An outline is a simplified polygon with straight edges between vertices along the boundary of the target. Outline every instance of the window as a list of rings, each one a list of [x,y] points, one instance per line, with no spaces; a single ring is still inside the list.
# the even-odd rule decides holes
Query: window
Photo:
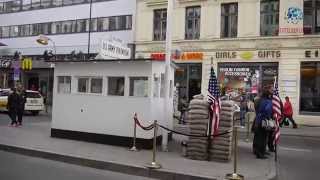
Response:
[[[58,76],[58,93],[70,93],[71,91],[71,77],[69,76]]]
[[[154,16],[153,33],[153,40],[158,41],[160,41],[165,40],[166,36],[166,25],[167,11],[166,9],[162,9],[160,10],[155,10],[154,12]]]
[[[124,96],[125,78],[123,77],[108,77],[108,95],[119,96]]]
[[[190,7],[186,8],[186,15],[185,32],[185,39],[199,39],[200,35],[200,24],[201,8],[199,7]]]
[[[63,0],[63,5],[71,5],[73,0]]]
[[[17,37],[19,34],[19,27],[17,26],[11,26],[10,29],[10,37]]]
[[[9,37],[10,33],[10,26],[5,26],[7,27],[2,27],[2,33],[1,37],[4,38]]]
[[[60,30],[62,30],[61,33],[71,33],[72,32],[72,28],[74,21],[65,21],[61,22],[62,29]]]
[[[53,22],[51,26],[51,30],[52,34],[58,34],[62,32],[62,23],[60,22]]]
[[[30,34],[30,25],[20,25],[19,28],[20,29],[19,32],[19,36],[23,36],[21,37],[25,36],[29,36]]]
[[[126,16],[126,25],[125,29],[131,29],[132,27],[132,16],[130,15],[128,16]]]
[[[278,35],[279,21],[279,1],[277,0],[262,0],[260,4],[260,35],[263,36],[274,36]]]
[[[304,34],[315,34],[320,32],[320,1],[316,0],[304,0]]]
[[[85,2],[87,0],[73,0],[73,4],[80,4]]]
[[[21,7],[21,0],[14,0],[16,1],[11,1],[12,5],[11,6],[12,12],[15,12],[20,11]]]
[[[31,33],[30,31],[31,35],[36,36],[40,34],[40,24],[32,24],[31,27]]]
[[[222,4],[221,7],[221,36],[222,38],[231,37],[237,37],[238,16],[238,4],[236,3],[230,3],[226,4]]]
[[[97,30],[97,19],[96,18],[92,18],[91,21],[91,25],[90,29],[91,27],[91,32],[96,32]],[[89,25],[90,19],[85,20],[87,21],[86,24],[86,31],[90,30],[89,29]]]
[[[130,87],[129,96],[142,97],[148,97],[148,78],[146,77],[130,77]]]
[[[97,30],[100,31],[105,31],[109,30],[109,18],[98,18],[97,23]]]
[[[89,89],[89,78],[78,78],[78,92],[85,93],[87,93]]]
[[[84,19],[80,19],[82,20],[77,20],[76,22],[76,26],[77,28],[76,32],[86,32],[86,20]]]
[[[41,0],[41,7],[46,8],[51,6],[51,0]]]
[[[300,110],[301,114],[309,114],[320,115],[320,62],[302,62],[301,65],[301,76],[300,93],[301,91],[300,100]]]
[[[32,5],[30,6],[34,9],[39,9],[40,7],[40,0],[32,0]]]
[[[0,2],[0,13],[6,12],[4,10],[4,3],[2,2]]]
[[[62,6],[62,4],[63,0],[52,0],[52,5],[55,6]]]
[[[39,24],[39,33],[42,34],[51,34],[51,23],[41,23],[43,24]]]
[[[31,8],[31,0],[24,0],[22,1],[23,5],[22,3],[22,9],[25,10],[30,10]]]
[[[103,79],[101,78],[92,78],[91,81],[91,88],[90,92],[93,93],[100,93],[101,95],[102,91]]]

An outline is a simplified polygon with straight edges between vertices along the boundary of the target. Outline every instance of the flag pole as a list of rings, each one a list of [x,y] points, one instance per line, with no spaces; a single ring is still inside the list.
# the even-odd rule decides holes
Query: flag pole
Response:
[[[207,152],[208,156],[207,159],[209,162],[211,158],[210,154],[210,150],[212,143],[212,136],[211,138],[212,130],[212,121],[213,117],[210,117],[214,114],[210,112],[209,115],[209,121],[208,136],[207,140],[208,144],[207,148]],[[211,59],[210,74],[211,77],[211,68],[213,68],[213,57],[209,58]],[[209,106],[209,111],[212,111],[210,107]]]
[[[277,156],[278,156],[277,149],[277,143],[275,139],[274,140],[275,155],[275,161],[276,163],[278,159]],[[278,76],[274,76],[274,88],[275,88],[277,77]],[[276,128],[281,128],[279,127],[279,123],[277,119],[276,118],[277,123],[276,123],[278,127]],[[274,135],[275,137],[275,134]]]

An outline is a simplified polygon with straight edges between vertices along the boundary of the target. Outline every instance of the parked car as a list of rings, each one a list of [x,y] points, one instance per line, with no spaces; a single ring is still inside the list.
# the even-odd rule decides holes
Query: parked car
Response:
[[[30,112],[34,115],[38,115],[40,111],[44,110],[44,100],[42,96],[38,91],[26,90],[26,97],[27,97],[25,105],[25,111],[29,111]],[[7,105],[8,97],[10,93],[10,89],[0,89],[0,111],[8,111],[6,107]]]

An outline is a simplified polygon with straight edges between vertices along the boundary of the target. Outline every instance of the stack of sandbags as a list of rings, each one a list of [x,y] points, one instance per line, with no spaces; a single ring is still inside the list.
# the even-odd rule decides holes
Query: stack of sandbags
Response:
[[[210,148],[210,158],[214,160],[225,161],[230,161],[232,152],[232,133],[227,133],[229,134],[221,135],[223,136],[214,137]],[[220,118],[219,129],[219,133],[221,133],[232,130],[233,126],[234,105],[234,101],[221,101],[221,109]]]
[[[209,116],[209,106],[208,102],[204,99],[203,95],[195,95],[193,101],[192,99],[189,105],[189,110],[187,118],[187,123],[189,124],[190,132],[191,135],[206,135],[208,126]],[[208,157],[207,149],[208,145],[208,142],[206,137],[189,137],[189,141],[187,143],[187,157],[197,160],[206,160]]]

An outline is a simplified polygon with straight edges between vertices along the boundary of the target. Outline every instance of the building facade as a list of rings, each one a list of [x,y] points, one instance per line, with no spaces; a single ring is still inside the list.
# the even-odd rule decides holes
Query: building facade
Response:
[[[202,92],[207,95],[208,80],[211,66],[213,66],[217,74],[222,94],[226,94],[235,96],[241,94],[259,94],[264,85],[273,85],[274,79],[278,80],[280,96],[283,101],[285,96],[289,96],[293,105],[295,119],[301,124],[320,125],[320,62],[319,58],[320,40],[319,36],[320,28],[320,1],[312,0],[293,0],[289,1],[271,0],[175,0],[172,21],[172,35],[173,43],[172,58],[180,68],[176,70],[176,81],[179,85],[183,96],[191,98],[194,93]],[[136,58],[150,58],[163,61],[165,50],[166,16],[167,0],[137,0],[136,29]]]
[[[112,37],[121,38],[124,42],[129,44],[133,42],[133,23],[136,2],[131,0],[116,0],[112,1],[108,0],[7,0],[0,3],[0,42],[7,46],[0,47],[1,65],[1,73],[0,82],[2,88],[12,87],[16,81],[21,81],[28,90],[32,87],[38,89],[50,99],[52,96],[53,72],[53,64],[45,62],[45,59],[69,60],[80,59],[92,59],[99,52],[101,41]],[[24,70],[19,67],[24,58],[32,58],[32,69]],[[41,34],[49,38],[49,43],[45,46],[37,43],[36,41]],[[14,54],[20,54],[20,58],[15,57]],[[20,69],[16,71],[13,69]]]

